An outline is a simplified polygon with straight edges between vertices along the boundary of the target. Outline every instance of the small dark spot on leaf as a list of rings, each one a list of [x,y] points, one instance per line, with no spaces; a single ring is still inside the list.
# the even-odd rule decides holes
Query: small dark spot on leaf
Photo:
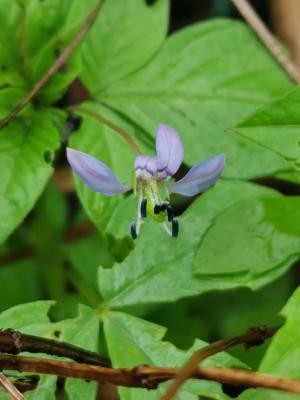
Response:
[[[5,71],[7,71],[7,67],[6,66],[2,64],[1,66],[0,64],[0,70],[4,72]]]
[[[57,338],[59,338],[61,334],[61,331],[57,330],[55,331],[54,332],[54,336]]]
[[[157,0],[145,0],[146,5],[151,6],[155,4]]]
[[[49,164],[53,162],[54,157],[54,153],[51,151],[45,151],[44,154],[44,158],[45,162]]]

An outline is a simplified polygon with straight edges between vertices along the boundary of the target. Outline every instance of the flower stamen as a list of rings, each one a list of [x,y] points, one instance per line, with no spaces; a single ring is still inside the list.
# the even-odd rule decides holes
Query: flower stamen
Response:
[[[172,237],[177,238],[179,233],[179,224],[177,220],[175,219],[173,219],[172,222]]]
[[[135,222],[133,222],[130,227],[130,230],[131,236],[133,240],[137,239],[137,235],[136,226]]]
[[[145,219],[147,216],[147,199],[145,198],[144,197],[141,203],[140,211],[142,219]]]

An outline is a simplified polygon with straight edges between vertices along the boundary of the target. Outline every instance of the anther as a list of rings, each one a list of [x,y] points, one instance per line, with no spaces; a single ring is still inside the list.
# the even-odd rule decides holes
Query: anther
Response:
[[[133,240],[137,239],[136,224],[133,222],[130,227],[130,230],[131,236]]]
[[[154,214],[159,214],[161,210],[161,205],[156,204],[154,207]]]
[[[167,213],[167,217],[169,222],[172,222],[174,217],[173,208],[169,203],[166,207]]]
[[[163,203],[158,205],[157,203],[154,207],[154,212],[155,214],[159,214],[162,210],[163,211],[167,210],[167,208],[169,204],[170,203]]]
[[[178,238],[179,229],[179,225],[177,220],[173,219],[172,222],[172,237],[176,238],[177,236]]]
[[[146,218],[147,216],[147,199],[143,199],[141,203],[140,211],[141,215],[142,218]]]

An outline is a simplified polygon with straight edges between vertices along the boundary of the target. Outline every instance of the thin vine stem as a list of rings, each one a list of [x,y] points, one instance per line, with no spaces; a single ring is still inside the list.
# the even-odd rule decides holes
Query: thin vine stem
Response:
[[[70,111],[75,111],[89,115],[105,125],[109,127],[113,130],[119,135],[120,135],[123,140],[129,145],[133,152],[137,155],[141,153],[141,151],[139,147],[129,134],[122,128],[110,120],[106,118],[99,113],[97,112],[82,106],[71,106],[66,109]]]
[[[25,108],[28,104],[36,95],[48,82],[58,71],[67,61],[69,57],[89,30],[97,17],[103,5],[103,1],[99,0],[78,31],[65,48],[53,64],[44,74],[34,85],[27,95],[22,99],[19,102],[15,107],[0,123],[0,129],[3,128],[9,124],[13,118],[15,118],[21,110]]]

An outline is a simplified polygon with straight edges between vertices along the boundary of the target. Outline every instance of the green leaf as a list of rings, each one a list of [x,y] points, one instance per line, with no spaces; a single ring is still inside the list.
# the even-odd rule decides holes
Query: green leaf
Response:
[[[52,400],[55,398],[55,394],[57,390],[56,384],[57,378],[56,376],[42,375],[39,380],[37,388],[33,391],[26,393],[25,398],[28,400]]]
[[[197,336],[201,335],[201,339],[209,341],[213,338],[227,338],[246,331],[249,327],[266,325],[271,326],[278,326],[283,322],[279,312],[289,297],[294,288],[294,271],[292,270],[275,281],[263,288],[254,291],[243,287],[233,290],[218,290],[207,292],[199,296],[182,299],[174,303],[152,306],[153,310],[146,314],[146,319],[165,326],[168,328],[166,338],[180,348],[185,349],[189,348]],[[230,353],[256,370],[269,343],[267,340],[263,345],[253,347],[247,352],[243,346],[237,346],[230,349]]]
[[[64,294],[65,276],[65,271],[62,264],[65,260],[65,255],[62,248],[63,234],[66,227],[67,219],[67,206],[66,199],[60,189],[50,181],[35,207],[33,214],[33,221],[31,227],[31,233],[36,249],[36,258],[41,270],[42,283],[45,295],[55,299],[61,298]]]
[[[83,2],[76,0],[71,2],[67,0],[53,0],[49,1],[29,0],[25,7],[25,14],[24,18],[25,24],[23,46],[21,41],[20,50],[24,69],[31,86],[42,77],[68,44],[84,22],[87,16],[91,11],[97,0],[92,0]],[[81,56],[79,51],[75,51],[68,59],[65,67],[60,69],[51,79],[38,95],[39,100],[44,103],[51,103],[60,98],[71,82],[79,75],[81,68]]]
[[[67,251],[72,264],[75,269],[81,276],[84,279],[92,285],[97,287],[97,273],[99,265],[105,268],[111,267],[115,261],[109,248],[108,242],[104,235],[99,233],[95,233],[88,237],[74,243],[68,246]]]
[[[1,66],[7,68],[7,66],[15,62],[18,52],[18,34],[15,32],[18,31],[18,25],[19,9],[16,2],[11,0],[0,0],[0,23],[1,27],[0,40],[0,62]]]
[[[54,153],[59,145],[59,132],[52,122],[56,115],[50,110],[40,111],[37,113],[31,113],[31,120],[14,120],[5,128],[1,131],[0,140],[0,170],[2,171],[0,191],[0,242],[4,240],[23,219],[33,206],[44,188],[53,170],[51,165],[45,161],[45,157]]]
[[[242,199],[218,215],[213,224],[202,239],[195,260],[195,272],[204,277],[222,275],[228,279],[238,279],[243,276],[242,281],[248,274],[248,279],[258,278],[268,274],[271,280],[272,273],[282,266],[290,257],[295,261],[300,255],[300,228],[299,224],[300,212],[300,197],[285,197],[274,192],[267,193],[263,192],[254,198]]]
[[[55,339],[59,336],[60,340],[76,345],[88,350],[97,351],[98,347],[99,325],[99,318],[95,312],[86,306],[80,306],[78,315],[75,319],[70,319],[54,323],[50,321],[48,314],[54,302],[50,301],[40,301],[17,306],[10,309],[0,314],[0,329],[12,328],[28,334],[42,336]],[[93,382],[83,382],[79,380],[71,379],[67,379],[65,386],[65,390],[71,400],[82,399],[90,399],[95,397],[97,390],[97,383]],[[28,394],[28,399],[32,400],[40,399],[44,400],[53,399],[53,394],[56,390],[56,383],[57,377],[47,375],[40,378],[38,386],[36,389]]]
[[[87,350],[94,351],[98,351],[99,325],[99,319],[95,312],[86,306],[79,306],[79,316],[75,319],[70,321],[69,326],[67,321],[62,322],[63,330],[62,340],[71,343]],[[64,389],[70,399],[75,400],[88,400],[96,398],[97,388],[97,382],[89,382],[76,379],[67,379]]]
[[[258,108],[257,107],[291,87],[289,80],[253,34],[244,24],[227,20],[214,20],[189,27],[170,36],[166,41],[160,52],[142,69],[96,95],[97,99],[109,105],[142,127],[153,138],[158,123],[165,123],[175,128],[182,135],[185,148],[185,161],[190,165],[200,160],[219,153],[225,153],[228,161],[225,171],[226,176],[242,178],[249,178],[273,174],[290,168],[287,162],[273,152],[257,144],[229,132],[240,120]],[[92,90],[91,83],[87,86]]]
[[[99,286],[104,299],[110,303],[113,308],[137,304],[173,301],[183,297],[192,296],[213,289],[225,289],[246,286],[255,289],[279,277],[299,257],[300,241],[300,228],[298,223],[300,216],[300,199],[296,197],[285,197],[275,191],[243,182],[233,181],[223,181],[195,201],[185,214],[179,218],[180,234],[177,240],[166,235],[159,224],[149,220],[142,227],[140,236],[135,245],[135,250],[120,264],[116,265],[110,270],[99,269]],[[119,212],[125,213],[126,209],[119,206]]]
[[[81,73],[81,78],[93,95],[97,95],[105,88],[116,82],[140,68],[155,54],[162,44],[165,38],[168,26],[168,16],[169,0],[157,0],[153,5],[148,6],[144,0],[124,0],[121,2],[118,0],[110,0],[105,3],[100,16],[95,23],[82,46],[83,62],[85,66]]]
[[[0,329],[4,330],[10,328],[26,331],[31,329],[31,333],[34,334],[31,326],[48,323],[49,321],[48,314],[51,308],[54,303],[53,301],[37,301],[34,302],[23,304],[13,307],[1,313],[0,314]]]
[[[120,180],[127,184],[131,184],[133,177],[133,168],[135,155],[124,139],[119,136],[115,131],[100,122],[92,116],[82,113],[83,119],[80,129],[73,134],[70,140],[70,146],[94,156],[106,164],[113,169]],[[107,197],[93,191],[83,183],[80,179],[75,176],[75,182],[77,191],[80,199],[88,215],[101,231],[105,230],[114,210],[123,200],[124,196]],[[100,106],[95,103],[87,103],[85,107],[100,114],[116,123],[128,132],[135,134],[134,127],[112,113],[107,111],[105,107]],[[128,211],[128,214],[123,216],[122,220],[126,220],[127,228],[128,233],[130,223],[135,217],[135,212],[131,215]]]
[[[27,259],[11,264],[5,266],[1,265],[0,272],[1,291],[0,294],[0,311],[7,309],[18,304],[32,301],[40,299],[42,297],[42,293],[40,285],[40,274],[39,267],[35,261],[31,259]]]
[[[294,293],[289,301],[282,311],[283,316],[287,319],[283,326],[272,339],[272,341],[263,359],[259,368],[259,372],[271,374],[276,376],[285,377],[291,379],[300,379],[300,372],[298,366],[300,350],[299,325],[300,323],[300,289],[298,288]],[[297,395],[283,392],[261,389],[257,389],[255,390],[248,390],[238,398],[242,400],[293,400],[297,398]]]
[[[152,366],[169,367],[182,366],[195,350],[205,346],[205,342],[196,340],[192,348],[187,352],[179,350],[170,343],[162,341],[166,331],[163,327],[121,312],[110,312],[104,315],[104,329],[110,355],[114,367],[120,367],[131,368],[135,366],[144,364]],[[184,400],[188,399],[195,400],[202,396],[217,400],[230,399],[222,391],[221,385],[215,382],[201,381],[193,381],[187,382],[176,398]],[[157,390],[119,388],[122,400],[149,399],[158,399],[165,389],[166,384],[161,384]],[[204,366],[227,367],[244,367],[246,366],[224,352],[220,353],[203,362]]]
[[[2,70],[0,65],[0,119],[5,118],[17,104],[21,98],[25,96],[27,90],[26,88],[26,84],[22,77],[17,72],[13,71]],[[29,104],[22,112],[22,115],[26,114],[31,108]]]
[[[282,97],[269,104],[265,105],[238,125],[235,131],[246,139],[272,151],[286,162],[290,170],[295,169],[298,173],[298,182],[300,182],[300,118],[300,112],[299,108],[300,98],[300,88],[295,88]]]
[[[27,80],[27,92],[46,72],[76,33],[96,3],[96,0],[85,1],[75,0],[71,2],[67,0],[53,0],[49,1],[31,0],[20,2],[3,0],[0,6],[0,21],[1,25],[0,42],[0,63],[5,69],[18,70]],[[81,67],[81,56],[79,50],[70,56],[65,66],[58,71],[37,96],[40,101],[46,103],[51,103],[60,98],[70,83],[79,75]],[[24,96],[18,96],[20,100]]]
[[[64,195],[61,191],[54,183],[50,181],[38,202],[34,211],[33,229],[33,233],[35,237],[35,241],[40,246],[44,247],[53,245],[53,241],[60,242],[64,231],[66,229],[68,212],[68,207],[66,199]],[[48,228],[45,230],[45,225]]]

